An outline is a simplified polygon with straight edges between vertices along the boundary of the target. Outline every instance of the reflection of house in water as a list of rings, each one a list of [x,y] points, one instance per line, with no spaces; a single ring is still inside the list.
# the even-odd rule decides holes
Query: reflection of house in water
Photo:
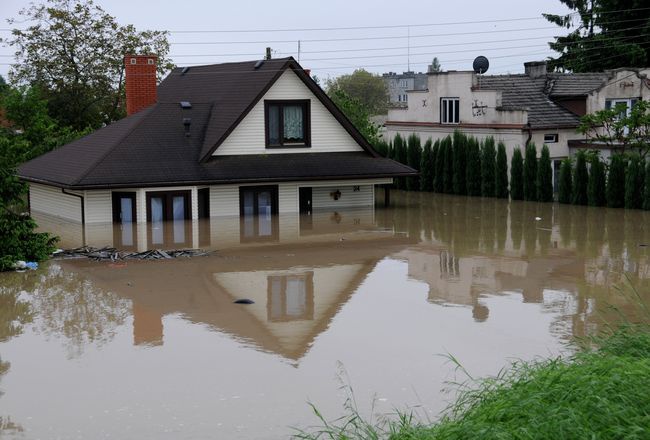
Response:
[[[325,241],[339,238],[341,234],[377,230],[375,223],[375,208],[371,206],[347,207],[336,210],[318,209],[308,215],[296,213],[273,215],[268,218],[251,220],[234,216],[222,216],[203,219],[175,222],[156,222],[134,223],[128,228],[115,223],[89,224],[84,225],[36,212],[32,215],[43,230],[55,230],[61,239],[60,246],[68,249],[85,245],[99,247],[108,246],[123,250],[140,251],[152,249],[195,248],[222,248],[249,244],[256,245],[268,243],[291,243]]]
[[[445,247],[422,244],[402,252],[398,255],[408,261],[408,275],[429,285],[429,301],[437,303],[472,306],[475,319],[481,321],[487,319],[489,312],[479,299],[481,295],[516,291],[522,293],[524,302],[539,303],[544,302],[543,293],[544,289],[576,291],[577,286],[573,278],[577,273],[581,278],[584,270],[584,261],[566,252],[559,251],[552,255],[526,258],[508,254],[494,255],[483,255],[477,254],[457,257]]]
[[[400,248],[394,247],[401,242],[392,237],[382,242],[318,244],[299,246],[242,250],[225,258],[217,256],[172,261],[134,262],[119,268],[82,261],[66,263],[75,266],[70,269],[81,272],[96,285],[133,301],[134,333],[134,345],[159,345],[164,343],[163,316],[175,313],[194,323],[208,325],[216,331],[225,332],[245,342],[293,360],[298,360],[306,353],[316,336],[325,330],[340,309],[351,297],[379,260]],[[234,304],[234,299],[251,298],[255,304],[248,305]]]

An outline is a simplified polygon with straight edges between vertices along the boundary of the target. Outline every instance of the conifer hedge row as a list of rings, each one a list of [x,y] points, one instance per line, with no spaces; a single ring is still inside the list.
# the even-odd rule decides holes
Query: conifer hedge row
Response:
[[[559,187],[559,202],[595,206],[605,206],[615,208],[644,209],[650,210],[650,161],[646,161],[637,154],[614,154],[607,165],[596,153],[580,151],[575,155],[575,163],[570,159],[564,159],[560,170]]]
[[[519,148],[515,150],[512,159],[509,179],[506,149],[502,142],[496,143],[493,137],[489,137],[481,141],[457,131],[453,135],[434,141],[429,140],[422,146],[419,136],[412,134],[406,139],[398,134],[391,143],[382,142],[375,148],[383,155],[420,171],[420,177],[396,178],[397,189],[428,191],[451,194],[506,198],[510,196],[516,200],[526,200],[553,201],[552,167],[548,149],[545,145],[538,160],[535,144],[528,144],[525,161]]]
[[[433,142],[429,139],[422,147],[419,136],[412,134],[406,139],[398,134],[391,143],[382,141],[375,147],[380,154],[420,170],[420,176],[396,179],[396,188],[413,191],[431,191],[451,194],[505,198],[510,197],[514,200],[553,202],[553,190],[552,165],[548,148],[544,145],[538,160],[536,144],[530,142],[523,150],[516,148],[512,156],[509,177],[505,145],[501,142],[495,145],[495,138],[489,137],[480,141],[457,130],[453,135]],[[569,204],[650,210],[650,162],[636,154],[613,154],[608,165],[594,152],[579,151],[573,160],[569,158],[562,161],[559,174],[558,202]]]

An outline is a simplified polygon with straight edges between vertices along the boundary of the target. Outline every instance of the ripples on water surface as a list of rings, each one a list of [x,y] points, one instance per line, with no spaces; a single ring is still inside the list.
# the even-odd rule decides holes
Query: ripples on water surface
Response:
[[[35,272],[0,274],[0,434],[12,438],[282,438],[292,433],[290,426],[307,426],[316,422],[306,402],[312,401],[329,417],[341,416],[344,394],[339,388],[341,381],[352,386],[362,411],[368,412],[374,397],[378,413],[418,406],[420,416],[434,419],[453,395],[445,394],[446,382],[460,378],[443,354],[453,354],[473,376],[495,374],[512,359],[569,353],[571,337],[595,333],[605,321],[615,319],[614,305],[632,320],[636,310],[616,290],[630,281],[648,300],[650,272],[650,216],[646,212],[523,203],[395,192],[391,209],[322,212],[309,219],[280,218],[271,238],[245,237],[233,219],[185,225],[187,235],[202,246],[219,249],[213,256],[178,260],[112,263],[82,260],[52,261]],[[109,226],[85,232],[86,244],[111,245],[118,235]],[[79,244],[78,226],[52,223],[70,245]],[[251,298],[256,303],[248,306],[232,304],[236,298]],[[151,246],[131,236],[135,247]]]

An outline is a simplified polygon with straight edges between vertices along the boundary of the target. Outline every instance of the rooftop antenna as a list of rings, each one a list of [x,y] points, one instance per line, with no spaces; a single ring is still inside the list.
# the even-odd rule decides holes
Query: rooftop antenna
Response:
[[[407,26],[407,71],[410,71],[410,26]]]
[[[298,54],[297,52],[298,63],[300,63],[301,47],[301,42],[302,41],[298,40]]]

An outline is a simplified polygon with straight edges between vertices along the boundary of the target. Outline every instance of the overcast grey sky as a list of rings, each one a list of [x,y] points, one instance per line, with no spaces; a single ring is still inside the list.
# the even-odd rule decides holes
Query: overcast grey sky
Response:
[[[543,59],[553,54],[546,43],[564,31],[541,17],[542,13],[566,13],[566,8],[557,0],[468,0],[354,1],[348,0],[302,1],[126,0],[95,0],[122,24],[133,24],[138,29],[170,30],[171,54],[176,65],[206,64],[261,58],[267,45],[272,47],[276,56],[298,56],[298,40],[301,46],[300,63],[321,78],[347,73],[361,67],[377,73],[407,70],[410,61],[410,70],[425,71],[433,56],[438,56],[444,70],[469,70],[476,55],[485,55],[490,59],[490,74],[523,72],[523,62]],[[1,28],[7,29],[6,19],[17,16],[18,11],[30,3],[24,0],[0,0]],[[10,47],[0,47],[0,74],[5,76],[13,59]],[[318,28],[382,27],[367,29],[312,30]],[[185,33],[177,31],[221,31]],[[3,36],[8,36],[8,31],[0,31]],[[258,32],[241,32],[251,30],[265,30]],[[303,29],[298,31],[283,31],[288,29]]]

